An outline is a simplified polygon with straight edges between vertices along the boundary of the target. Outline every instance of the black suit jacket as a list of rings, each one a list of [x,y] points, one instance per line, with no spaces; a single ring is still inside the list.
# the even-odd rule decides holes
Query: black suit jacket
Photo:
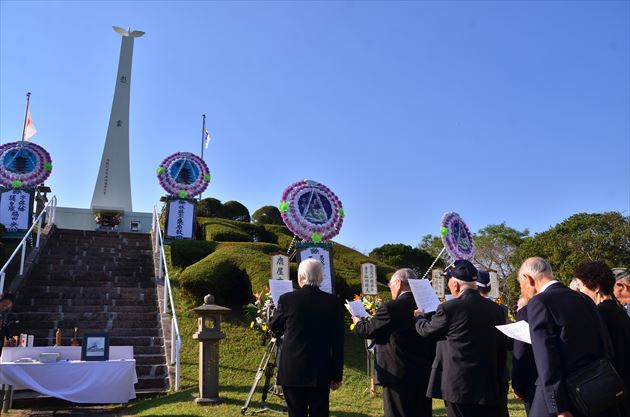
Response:
[[[314,286],[305,286],[295,291],[281,295],[270,325],[271,330],[278,336],[284,334],[279,358],[277,383],[284,386],[305,387],[316,387],[329,386],[331,381],[341,381],[343,370],[343,347],[344,327],[342,306],[338,299]]]
[[[420,337],[415,329],[414,311],[417,307],[411,291],[402,294],[395,300],[389,301],[382,306],[371,319],[357,322],[354,332],[363,339],[374,339],[376,350],[376,383],[383,385],[417,385],[426,388],[435,354],[435,341]]]
[[[465,290],[460,297],[441,304],[432,319],[419,318],[416,324],[417,331],[420,335],[434,339],[441,339],[438,344],[427,395],[443,399],[448,402],[465,404],[496,405],[500,404],[501,388],[506,366],[506,337],[493,326],[505,324],[504,310],[492,301],[481,296],[477,290]]]
[[[524,401],[530,405],[533,400],[535,389],[535,383],[538,375],[536,369],[532,348],[530,344],[516,340],[514,340],[513,345],[512,380],[512,386],[516,392],[523,396]],[[527,306],[525,306],[516,312],[516,321],[527,321]]]
[[[554,415],[571,409],[566,390],[565,379],[568,374],[602,357],[612,359],[612,350],[610,340],[596,307],[592,300],[585,295],[572,290],[559,283],[554,283],[543,292],[533,297],[528,304],[527,313],[534,357],[538,374],[535,404],[545,404],[548,410],[535,410],[539,413],[546,412]],[[538,398],[539,392],[543,398]]]

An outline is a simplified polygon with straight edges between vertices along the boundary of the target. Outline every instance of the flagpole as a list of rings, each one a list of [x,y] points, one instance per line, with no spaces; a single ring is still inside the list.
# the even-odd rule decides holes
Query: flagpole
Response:
[[[206,114],[202,114],[202,121],[201,140],[201,158],[203,161],[204,149],[205,129],[206,118]],[[201,201],[203,192],[202,191],[199,195],[199,201],[200,199]]]
[[[23,126],[22,139],[21,137],[22,143],[24,140],[25,132],[28,115],[28,114],[30,99],[31,92],[27,92],[26,101],[26,106],[24,122]]]
[[[205,129],[206,115],[204,114],[202,114],[202,121],[201,140],[201,159],[203,160],[204,149]]]

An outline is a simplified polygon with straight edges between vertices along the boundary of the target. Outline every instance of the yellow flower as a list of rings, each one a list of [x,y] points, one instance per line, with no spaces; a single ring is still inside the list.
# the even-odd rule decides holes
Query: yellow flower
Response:
[[[350,330],[353,331],[355,328],[355,323],[352,323],[350,326]]]
[[[267,326],[265,325],[263,325],[262,328],[263,331],[267,331]]]
[[[250,328],[253,328],[255,323],[254,322],[253,320],[250,325]]]

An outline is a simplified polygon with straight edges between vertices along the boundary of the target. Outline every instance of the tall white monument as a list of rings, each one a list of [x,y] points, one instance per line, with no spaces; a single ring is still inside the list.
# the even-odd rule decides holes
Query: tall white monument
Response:
[[[107,133],[98,175],[90,207],[95,212],[116,212],[120,213],[132,211],[132,204],[130,178],[129,143],[129,116],[132,58],[134,38],[143,36],[144,32],[127,30],[114,26],[114,30],[122,36],[121,48],[114,94]]]

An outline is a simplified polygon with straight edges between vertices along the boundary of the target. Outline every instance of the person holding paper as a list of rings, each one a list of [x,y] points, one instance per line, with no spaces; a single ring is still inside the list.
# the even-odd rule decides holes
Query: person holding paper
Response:
[[[518,340],[514,340],[513,347],[512,372],[512,387],[515,397],[524,401],[526,413],[529,416],[535,393],[535,382],[538,376],[535,363],[531,344]],[[519,277],[519,282],[521,290],[521,296],[518,301],[521,306],[517,311],[516,316],[517,322],[521,320],[527,322],[527,305],[529,301],[537,292],[535,287],[526,280]]]
[[[538,375],[534,397],[530,412],[530,416],[539,416],[578,417],[575,407],[570,401],[568,394],[567,377],[572,373],[603,358],[611,359],[613,354],[611,342],[595,304],[585,295],[571,290],[555,279],[551,266],[545,259],[538,257],[527,258],[518,271],[519,280],[526,280],[529,285],[535,287],[537,294],[528,302],[527,311],[533,352]],[[614,408],[603,412],[601,416],[612,417],[619,416]]]
[[[422,336],[437,341],[436,359],[433,365],[427,395],[445,400],[448,417],[494,417],[501,416],[500,409],[502,391],[501,383],[506,363],[506,337],[493,326],[505,324],[504,312],[497,304],[481,296],[476,288],[477,270],[472,263],[466,260],[456,260],[446,273],[449,289],[455,298],[440,305],[431,318],[425,317],[423,311],[417,311],[416,331]]]
[[[344,334],[343,307],[336,297],[319,289],[323,276],[322,263],[314,259],[306,259],[301,262],[298,268],[298,283],[300,289],[280,296],[277,307],[270,323],[270,329],[277,337],[284,336],[279,357],[277,383],[283,387],[284,398],[287,404],[289,417],[325,417],[329,415],[329,389],[336,390],[341,386],[343,367],[343,342]]]
[[[432,400],[425,395],[432,364],[435,354],[435,342],[420,337],[415,330],[414,311],[417,307],[409,286],[409,279],[418,279],[413,270],[407,268],[397,270],[392,276],[388,285],[393,299],[385,303],[370,320],[364,320],[357,316],[352,317],[355,327],[355,332],[361,339],[374,339],[376,350],[376,383],[383,386],[384,417],[430,417],[432,413]]]

